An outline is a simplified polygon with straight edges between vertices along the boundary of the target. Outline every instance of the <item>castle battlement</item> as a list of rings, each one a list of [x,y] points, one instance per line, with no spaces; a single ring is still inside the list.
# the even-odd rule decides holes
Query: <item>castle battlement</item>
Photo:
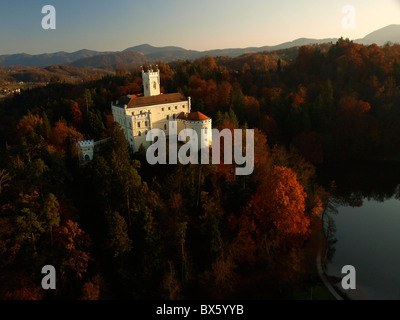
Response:
[[[86,147],[94,147],[94,140],[81,140],[83,141],[79,141],[77,142],[81,148]]]
[[[145,75],[154,76],[159,76],[159,72],[157,71],[146,71],[148,72],[143,71],[144,76]]]

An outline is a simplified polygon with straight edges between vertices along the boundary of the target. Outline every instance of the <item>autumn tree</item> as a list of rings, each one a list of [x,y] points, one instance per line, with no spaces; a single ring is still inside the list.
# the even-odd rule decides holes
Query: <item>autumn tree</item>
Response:
[[[164,276],[161,286],[161,295],[163,299],[172,300],[178,300],[182,298],[181,292],[182,290],[181,286],[178,279],[177,280],[176,275],[174,267],[171,261],[168,262],[169,270]]]
[[[8,170],[3,169],[1,170],[0,171],[0,194],[1,194],[3,190],[9,186],[9,181],[10,183],[11,179],[9,172],[6,171]]]
[[[72,122],[74,126],[77,130],[81,130],[81,129],[83,125],[83,118],[81,110],[78,103],[74,101],[71,101],[70,109],[70,113],[72,118]]]
[[[80,300],[91,300],[91,301],[100,299],[101,291],[101,289],[103,281],[102,277],[98,274],[96,274],[96,275],[83,284],[81,291],[81,295]]]
[[[297,179],[296,175],[291,169],[274,165],[266,177],[262,180],[255,193],[252,197],[241,218],[238,236],[237,243],[242,245],[249,244],[247,250],[255,250],[257,246],[257,252],[269,255],[276,249],[285,250],[286,245],[294,240],[306,238],[310,221],[305,212],[306,207],[305,202],[307,196],[303,188]]]
[[[60,223],[59,204],[55,195],[51,193],[49,193],[46,198],[44,202],[42,211],[42,215],[45,220],[45,222],[47,229],[50,234],[51,244],[52,247],[53,245],[53,229],[54,227],[58,227]]]
[[[51,145],[54,147],[56,153],[63,157],[67,152],[68,148],[73,148],[76,142],[83,139],[83,135],[77,131],[73,128],[68,126],[65,122],[57,121],[51,131],[50,140]]]
[[[68,219],[65,224],[57,228],[57,233],[56,238],[58,247],[62,255],[60,270],[61,276],[64,281],[70,279],[82,279],[83,275],[87,272],[88,267],[91,257],[88,250],[91,244],[91,241],[88,235],[80,228],[79,224]]]
[[[236,287],[237,283],[238,276],[235,271],[236,267],[237,267],[232,256],[228,255],[226,258],[222,256],[217,259],[212,265],[211,269],[206,275],[208,282],[208,289],[212,297],[216,299],[228,299]]]

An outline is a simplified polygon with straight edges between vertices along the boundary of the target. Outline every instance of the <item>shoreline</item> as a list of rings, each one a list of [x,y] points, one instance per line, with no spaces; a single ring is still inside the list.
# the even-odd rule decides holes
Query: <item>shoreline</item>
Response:
[[[324,285],[335,298],[337,300],[345,300],[338,292],[342,293],[341,292],[335,288],[335,287],[329,280],[326,274],[325,273],[324,268],[322,262],[322,246],[321,244],[317,254],[316,263],[318,274]],[[320,238],[322,241],[322,237],[326,237],[324,235],[324,231],[320,232]],[[322,242],[321,240],[320,245]]]

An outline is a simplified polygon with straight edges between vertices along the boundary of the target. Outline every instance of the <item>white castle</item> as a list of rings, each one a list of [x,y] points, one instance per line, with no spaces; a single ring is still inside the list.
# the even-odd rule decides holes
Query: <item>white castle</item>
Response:
[[[112,112],[115,122],[119,123],[125,134],[126,139],[134,152],[138,151],[141,144],[146,149],[150,146],[152,142],[146,140],[146,136],[149,131],[154,128],[163,130],[168,138],[171,123],[171,128],[179,134],[181,130],[188,128],[195,130],[199,138],[198,141],[199,149],[201,145],[200,137],[212,144],[212,120],[200,112],[191,112],[191,97],[185,98],[181,93],[162,94],[160,91],[160,75],[159,70],[153,71],[152,66],[146,71],[142,70],[142,77],[144,92],[144,96],[139,96],[129,95],[121,97],[115,104],[111,103]],[[203,136],[200,135],[203,128]],[[175,124],[178,128],[173,128]]]
[[[154,128],[163,130],[168,138],[170,127],[178,136],[181,130],[189,128],[194,130],[198,137],[198,147],[200,150],[201,144],[201,138],[212,145],[212,120],[200,112],[191,112],[191,97],[185,98],[181,93],[163,94],[160,91],[160,77],[159,70],[153,71],[151,67],[145,72],[142,68],[142,76],[144,91],[144,96],[139,96],[129,95],[121,97],[115,104],[111,103],[112,112],[115,122],[118,122],[123,130],[127,141],[134,152],[138,151],[141,145],[146,149],[150,146],[152,142],[146,140],[146,136],[149,131]],[[84,163],[93,159],[95,153],[97,148],[110,139],[109,138],[99,141],[89,140],[77,141],[80,161]]]

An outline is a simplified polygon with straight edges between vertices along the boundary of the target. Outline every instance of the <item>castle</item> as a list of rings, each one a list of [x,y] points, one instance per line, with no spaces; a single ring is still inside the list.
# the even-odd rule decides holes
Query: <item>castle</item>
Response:
[[[142,69],[142,76],[144,95],[140,96],[127,95],[120,98],[115,104],[111,103],[112,112],[115,122],[119,123],[125,134],[126,139],[134,152],[138,151],[142,144],[145,149],[150,146],[152,142],[146,140],[146,136],[149,130],[156,128],[164,131],[168,138],[170,131],[170,121],[171,123],[171,128],[179,134],[183,129],[189,128],[195,130],[198,136],[201,137],[201,131],[203,128],[203,138],[211,144],[212,140],[212,119],[199,112],[191,112],[191,97],[185,98],[181,93],[162,94],[160,90],[160,74],[159,70],[153,71],[151,65],[147,71]],[[199,149],[201,144],[200,137],[198,143]],[[174,128],[175,124],[178,127]]]
[[[177,136],[184,129],[193,129],[196,133],[198,137],[198,147],[200,150],[202,138],[211,145],[212,141],[212,119],[199,112],[191,112],[191,97],[185,98],[181,93],[162,94],[160,88],[160,74],[158,68],[155,72],[151,67],[146,71],[142,70],[142,77],[144,92],[144,96],[127,95],[122,97],[114,103],[111,103],[112,114],[115,122],[119,123],[133,152],[138,151],[141,145],[146,149],[151,145],[152,141],[147,141],[146,137],[149,130],[156,128],[164,131],[167,138],[171,128]],[[93,159],[98,144],[102,144],[109,139],[107,139],[96,142],[92,140],[77,141],[81,162],[85,162]],[[203,136],[201,134],[203,128]]]

